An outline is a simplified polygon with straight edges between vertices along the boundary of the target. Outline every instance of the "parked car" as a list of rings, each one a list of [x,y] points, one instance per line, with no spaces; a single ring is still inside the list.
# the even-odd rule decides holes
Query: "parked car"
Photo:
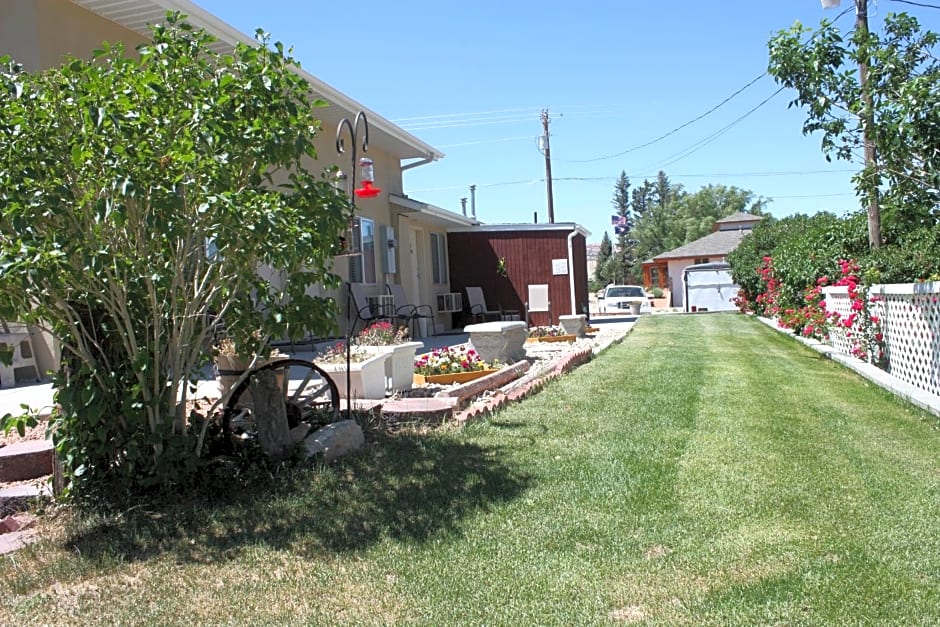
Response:
[[[639,314],[652,312],[646,292],[642,286],[632,285],[612,285],[607,286],[604,292],[603,298],[599,304],[601,313],[614,314]]]

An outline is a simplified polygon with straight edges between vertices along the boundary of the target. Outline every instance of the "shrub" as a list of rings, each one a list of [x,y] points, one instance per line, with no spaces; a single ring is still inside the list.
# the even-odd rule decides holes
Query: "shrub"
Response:
[[[312,141],[319,124],[306,82],[292,69],[293,61],[280,43],[272,44],[260,33],[257,47],[239,44],[230,56],[212,51],[213,37],[182,22],[178,13],[154,28],[152,41],[128,56],[121,45],[104,45],[91,61],[75,59],[41,74],[29,74],[9,58],[0,58],[0,152],[6,156],[0,172],[0,265],[0,316],[45,326],[61,341],[64,369],[55,380],[61,412],[53,440],[74,489],[99,478],[115,479],[126,488],[174,483],[194,474],[204,450],[207,423],[185,415],[191,380],[209,358],[207,347],[214,320],[224,320],[225,332],[242,349],[265,347],[269,337],[332,331],[335,304],[306,294],[310,284],[337,285],[331,260],[349,211],[348,201],[326,178],[307,169],[316,154]],[[277,268],[283,278],[283,289],[260,277],[258,267]],[[277,188],[270,183],[284,173]]]

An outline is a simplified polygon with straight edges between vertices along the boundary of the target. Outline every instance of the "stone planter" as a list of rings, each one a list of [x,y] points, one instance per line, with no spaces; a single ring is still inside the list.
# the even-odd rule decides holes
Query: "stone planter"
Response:
[[[413,378],[414,384],[419,385],[426,384],[441,384],[443,385],[457,383],[466,383],[498,371],[500,369],[487,369],[485,370],[434,375],[413,374]]]
[[[414,365],[416,350],[424,345],[420,342],[406,342],[397,345],[375,346],[364,345],[361,347],[372,353],[383,353],[388,355],[385,364],[386,388],[390,391],[396,391],[411,390],[413,383]]]
[[[512,363],[525,359],[525,351],[524,346],[527,333],[526,323],[519,321],[507,321],[505,322],[492,322],[469,325],[463,329],[469,334],[469,342],[479,355],[481,360],[488,362],[498,361],[504,363]]]
[[[359,361],[355,361],[350,364],[350,383],[349,396],[353,399],[385,399],[386,381],[385,363],[389,356],[386,352],[377,352],[367,359]],[[323,364],[317,363],[336,384],[341,398],[347,398],[346,363],[332,364]]]
[[[567,315],[559,316],[559,324],[564,330],[566,334],[581,337],[585,334],[586,322],[586,316],[582,314],[578,315]]]

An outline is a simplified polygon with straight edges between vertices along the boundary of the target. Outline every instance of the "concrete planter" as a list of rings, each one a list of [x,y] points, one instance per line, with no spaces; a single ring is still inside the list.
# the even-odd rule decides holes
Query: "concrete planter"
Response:
[[[416,350],[424,345],[420,342],[407,342],[396,345],[376,346],[361,346],[372,353],[383,353],[388,355],[385,365],[386,386],[389,391],[398,391],[411,390],[413,383],[414,365]]]
[[[559,324],[564,330],[566,334],[572,335],[578,337],[584,337],[586,326],[586,316],[582,314],[578,315],[565,315],[559,317]]]
[[[373,354],[367,359],[350,363],[350,383],[349,396],[353,399],[385,399],[386,381],[385,363],[390,353],[382,352]],[[345,363],[338,364],[318,364],[336,384],[341,398],[347,398],[347,380]]]

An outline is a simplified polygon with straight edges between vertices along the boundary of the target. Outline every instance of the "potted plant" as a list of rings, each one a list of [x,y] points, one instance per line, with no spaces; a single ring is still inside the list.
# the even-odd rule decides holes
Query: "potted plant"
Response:
[[[444,347],[418,357],[414,364],[414,379],[416,384],[433,383],[447,384],[452,383],[463,383],[487,375],[500,369],[501,365],[498,361],[488,362],[483,361],[475,350],[467,344],[463,345]]]
[[[250,368],[256,368],[275,360],[288,357],[277,349],[272,349],[266,358],[259,357],[253,352],[249,353],[239,350],[232,338],[225,337],[219,341],[213,352],[220,393],[223,399],[240,380],[245,372]],[[278,385],[282,387],[285,374],[283,370],[276,371]],[[250,393],[246,392],[241,397],[242,401],[251,402]]]
[[[421,342],[409,341],[409,334],[406,326],[400,326],[396,327],[388,321],[380,321],[368,326],[358,334],[355,340],[356,344],[370,351],[387,353],[390,357],[385,361],[386,381],[389,390],[410,390],[413,384],[414,364],[416,350],[423,346]]]
[[[370,351],[361,346],[350,344],[349,365],[349,389],[347,395],[347,358],[345,342],[339,341],[319,353],[313,360],[336,384],[341,398],[384,399],[386,388],[385,363],[389,355],[385,352]]]

